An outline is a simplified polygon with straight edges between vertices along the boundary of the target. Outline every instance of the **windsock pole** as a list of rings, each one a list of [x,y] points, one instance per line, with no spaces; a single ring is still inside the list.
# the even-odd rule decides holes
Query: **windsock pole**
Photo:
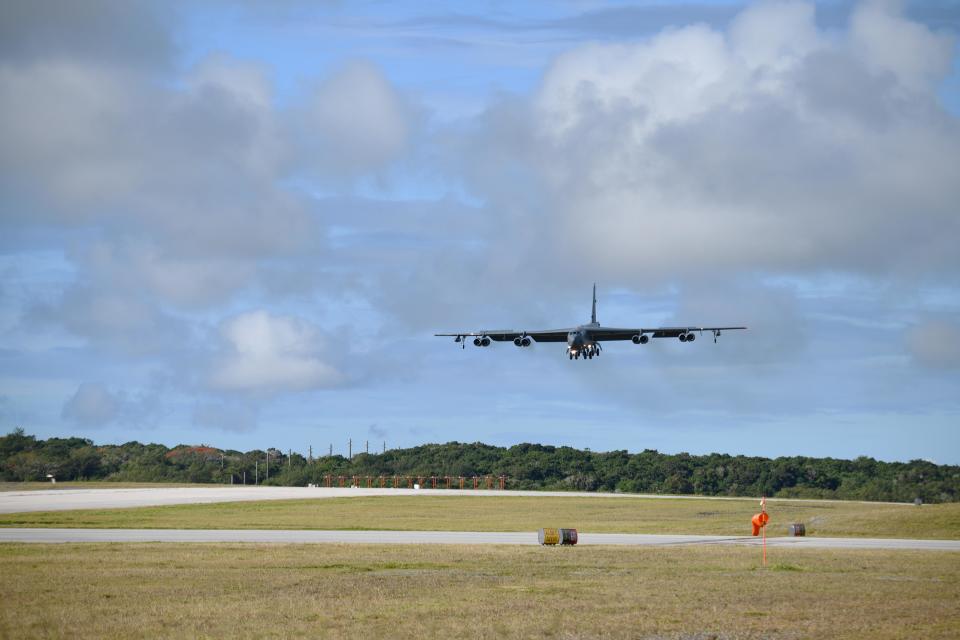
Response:
[[[762,534],[762,563],[765,568],[767,564],[766,541],[766,526],[761,526]],[[765,496],[762,496],[761,501],[761,513],[765,515]],[[765,517],[763,520],[766,521]]]
[[[752,530],[752,535],[757,536],[762,534],[762,558],[763,566],[766,566],[766,531],[765,526],[769,519],[769,517],[765,509],[765,495],[761,500],[761,512],[756,514],[751,518]]]

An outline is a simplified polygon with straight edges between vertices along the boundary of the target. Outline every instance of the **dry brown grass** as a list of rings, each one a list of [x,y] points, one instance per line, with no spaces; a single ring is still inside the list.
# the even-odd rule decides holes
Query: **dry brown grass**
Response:
[[[543,526],[573,527],[585,532],[749,535],[751,516],[759,510],[757,500],[666,499],[567,497],[498,497],[425,495],[227,503],[122,509],[10,514],[0,515],[0,526],[39,527],[279,529],[355,529],[489,531],[534,531]],[[768,503],[771,519],[768,536],[785,535],[788,523],[805,522],[809,536],[900,537],[939,539],[960,539],[960,503],[922,506],[860,503],[831,501],[819,502],[772,500]]]
[[[322,545],[172,545],[150,544],[40,545],[0,544],[0,638],[121,637],[321,637],[362,639],[387,638],[591,638],[955,638],[960,636],[960,556],[949,552],[910,552],[775,550],[768,569],[759,569],[757,550],[730,547],[629,549],[594,547],[584,548]]]

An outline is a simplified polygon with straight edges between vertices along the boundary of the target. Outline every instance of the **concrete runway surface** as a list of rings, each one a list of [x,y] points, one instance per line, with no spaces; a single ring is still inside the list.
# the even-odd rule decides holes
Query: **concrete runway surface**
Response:
[[[526,491],[413,489],[224,486],[220,487],[155,488],[99,488],[0,492],[0,513],[116,508],[243,501],[308,499],[343,497],[416,495],[421,496],[449,495],[616,498],[652,498],[675,499],[679,496]],[[536,532],[352,531],[280,530],[89,529],[19,528],[0,528],[0,542],[196,542],[432,544],[501,544],[538,545]],[[814,548],[904,549],[960,550],[960,541],[834,538],[779,538],[768,538],[768,545]],[[663,545],[716,544],[757,545],[761,540],[751,537],[580,533],[579,545]]]
[[[514,497],[520,496],[533,497],[585,497],[605,499],[671,499],[746,500],[741,498],[600,493],[498,490],[406,489],[236,486],[151,488],[109,488],[106,484],[104,488],[97,488],[21,491],[0,491],[0,513],[121,508],[183,504],[204,504],[225,502],[306,499],[343,497],[416,495],[420,496],[453,495]],[[776,499],[767,499],[772,504]]]
[[[258,543],[316,544],[320,543],[375,544],[538,545],[537,532],[456,532],[434,531],[334,531],[312,530],[193,530],[171,529],[65,529],[43,528],[0,528],[0,542],[56,543],[93,542]],[[960,541],[936,540],[831,538],[808,537],[793,538],[777,537],[766,540],[769,547],[900,550],[935,550],[960,551]],[[603,534],[580,533],[578,545],[660,546],[709,545],[740,545],[759,546],[760,538],[695,535]]]

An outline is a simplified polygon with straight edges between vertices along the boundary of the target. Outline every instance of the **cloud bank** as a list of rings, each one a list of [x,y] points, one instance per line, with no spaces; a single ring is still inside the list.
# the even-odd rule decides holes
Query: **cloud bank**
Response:
[[[490,360],[469,367],[433,354],[433,331],[496,326],[561,326],[587,319],[590,283],[601,283],[601,320],[619,323],[711,322],[752,325],[750,339],[714,350],[651,351],[649,385],[670,385],[658,398],[629,393],[635,374],[614,367],[590,382],[584,373],[539,370],[535,353],[512,380],[521,408],[564,389],[583,389],[634,416],[641,399],[662,416],[687,396],[684,380],[710,381],[712,388],[684,404],[705,413],[838,411],[871,406],[891,411],[958,410],[942,391],[955,383],[960,174],[960,120],[943,106],[943,90],[955,67],[957,34],[910,18],[898,2],[862,2],[825,20],[812,2],[769,2],[707,10],[699,22],[680,9],[599,10],[549,19],[483,21],[418,15],[408,20],[357,20],[320,46],[302,36],[301,12],[282,13],[261,24],[259,11],[236,14],[241,41],[198,42],[190,7],[102,1],[81,4],[48,1],[0,8],[0,226],[18,297],[3,313],[6,374],[22,388],[44,379],[61,413],[33,409],[27,394],[7,396],[8,416],[36,412],[37,422],[132,426],[168,411],[185,426],[252,434],[263,424],[306,422],[303,397],[342,407],[411,413],[404,431],[442,423],[442,398],[472,398],[471,386],[507,376]],[[441,109],[457,99],[451,81],[501,64],[514,53],[536,82],[515,91],[493,87],[453,118]],[[465,29],[434,48],[452,56],[422,67],[409,28]],[[355,418],[370,434],[396,431],[390,417],[375,413]],[[733,359],[751,385],[747,393],[734,377],[716,383],[715,368]],[[395,402],[374,403],[361,390],[398,389]],[[96,384],[75,371],[81,362],[97,363]],[[537,60],[546,32],[559,54]],[[361,34],[349,49],[333,51],[344,34]],[[497,424],[496,401],[476,409]],[[785,391],[807,384],[816,390],[800,398]],[[564,416],[563,402],[543,408]]]

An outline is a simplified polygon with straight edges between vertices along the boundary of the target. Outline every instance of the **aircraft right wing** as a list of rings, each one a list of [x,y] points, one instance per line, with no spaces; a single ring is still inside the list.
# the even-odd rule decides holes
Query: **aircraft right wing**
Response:
[[[487,346],[482,344],[484,337],[496,342],[522,341],[526,338],[530,338],[537,342],[566,342],[568,333],[573,329],[557,329],[553,330],[522,331],[512,330],[489,330],[434,334],[435,336],[454,337],[456,342],[466,342],[467,337],[472,337],[481,342],[480,346]]]

